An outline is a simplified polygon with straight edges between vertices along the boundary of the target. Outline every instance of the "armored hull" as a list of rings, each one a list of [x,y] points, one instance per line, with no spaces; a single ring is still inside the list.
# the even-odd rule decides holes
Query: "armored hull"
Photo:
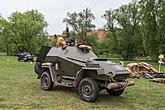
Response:
[[[35,70],[38,75],[38,79],[44,80],[42,76],[44,75],[42,75],[45,71],[49,74],[46,75],[49,76],[51,81],[46,81],[48,82],[57,83],[65,86],[69,86],[80,89],[84,89],[83,88],[85,81],[91,85],[85,86],[85,87],[90,90],[93,88],[89,86],[96,86],[95,90],[96,89],[98,89],[98,91],[102,89],[107,89],[108,93],[110,94],[116,90],[118,89],[120,92],[124,90],[124,88],[130,85],[133,85],[134,83],[129,81],[125,81],[128,76],[129,78],[129,73],[122,65],[111,62],[106,59],[102,59],[97,57],[92,50],[85,48],[71,47],[67,47],[64,49],[61,47],[49,47],[43,46],[40,51],[36,61],[38,66],[35,66]],[[97,98],[96,97],[91,99],[91,97],[83,96],[82,95],[82,90],[79,90],[80,96],[81,94],[81,99],[87,101],[93,101]],[[86,95],[88,95],[88,91],[87,90]],[[44,88],[43,86],[43,89],[47,89],[46,87]],[[36,69],[41,68],[38,70]]]

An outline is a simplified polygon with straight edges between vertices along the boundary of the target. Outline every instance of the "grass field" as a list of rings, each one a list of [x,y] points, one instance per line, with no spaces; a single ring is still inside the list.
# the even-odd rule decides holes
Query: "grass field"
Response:
[[[54,86],[53,91],[45,91],[40,88],[40,80],[36,79],[36,75],[33,70],[34,62],[33,64],[29,63],[19,62],[16,61],[16,57],[12,57],[0,56],[0,110],[19,110],[17,109],[24,110],[79,110],[140,110],[138,109],[145,110],[165,110],[165,84],[159,83],[150,82],[145,79],[128,79],[135,81],[135,85],[131,87],[128,87],[122,95],[118,97],[111,97],[107,95],[106,91],[102,91],[95,102],[91,103],[80,100],[79,94],[72,88],[60,87]],[[163,70],[165,67],[164,65],[161,69]],[[157,64],[152,63],[157,67]]]

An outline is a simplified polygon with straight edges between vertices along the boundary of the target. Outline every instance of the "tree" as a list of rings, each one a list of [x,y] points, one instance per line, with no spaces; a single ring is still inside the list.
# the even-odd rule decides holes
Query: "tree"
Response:
[[[73,30],[77,32],[79,36],[80,35],[82,38],[83,40],[85,35],[86,37],[86,33],[92,30],[90,29],[96,26],[92,24],[92,20],[96,19],[95,18],[93,14],[89,8],[87,8],[85,9],[81,12],[77,13],[76,12],[72,13],[67,13],[67,18],[64,18],[63,22],[67,23],[69,25],[73,28]]]
[[[3,47],[2,44],[3,46],[2,37],[2,33],[3,29],[2,24],[2,18],[3,20],[1,13],[0,16],[0,52],[3,51]]]
[[[145,51],[147,55],[152,57],[153,60],[156,60],[159,53],[158,51],[160,40],[159,41],[158,22],[157,14],[158,10],[158,1],[156,0],[146,0],[144,1],[142,0],[138,3],[140,3],[142,16],[141,20],[142,26],[141,31],[143,31],[143,35],[144,45]],[[161,32],[161,29],[160,30]]]
[[[32,11],[27,11],[23,13],[17,12],[12,13],[10,17],[9,16],[8,21],[6,20],[3,21],[3,28],[4,28],[2,32],[3,34],[3,39],[6,44],[5,45],[6,48],[10,47],[10,53],[8,49],[4,50],[6,51],[8,55],[11,54],[16,54],[20,52],[26,51],[36,54],[40,46],[44,44],[45,43],[47,38],[46,39],[47,34],[44,30],[44,29],[47,25],[46,21],[44,20],[44,16],[36,10],[30,10]],[[5,41],[6,40],[8,41]]]
[[[86,37],[84,37],[84,43],[87,45],[91,46],[94,52],[96,53],[97,51],[98,45],[97,47],[98,41],[98,37],[96,33],[94,32],[92,33]]]
[[[115,12],[116,11],[109,9],[111,10],[106,10],[104,15],[102,16],[106,21],[106,23],[104,27],[110,32],[112,33],[112,37],[113,38],[110,38],[111,34],[110,36],[109,33],[106,35],[106,37],[103,42],[105,42],[102,44],[108,45],[112,45],[110,46],[115,45],[116,49],[118,54],[121,53],[120,47],[119,44],[119,38],[118,37],[120,36],[117,36],[117,30],[115,26],[116,21]],[[112,43],[111,44],[110,39],[112,40],[115,42]],[[106,45],[105,48],[107,47]],[[108,48],[110,48],[109,46]]]
[[[115,50],[119,48],[116,46],[116,43],[113,38],[114,36],[113,37],[112,32],[107,32],[105,37],[102,42],[101,40],[99,43],[99,47],[98,47],[100,51],[100,53],[103,53],[101,54],[106,53],[106,56],[109,57],[109,54],[112,53],[118,53],[118,51],[116,52]]]
[[[158,23],[158,28],[159,38],[158,36],[159,44],[159,53],[163,53],[161,52],[165,53],[165,49],[164,51],[165,47],[165,1],[163,0],[159,0],[158,3],[157,19],[158,20],[157,23],[158,21],[157,25]]]
[[[11,48],[10,47],[11,38],[9,28],[9,22],[3,18],[0,20],[0,24],[1,30],[0,35],[1,39],[0,37],[1,41],[1,51],[8,53],[6,54],[8,55]]]
[[[113,46],[111,45],[116,45],[117,48],[116,49],[118,52],[119,55],[120,53],[122,57],[126,60],[133,60],[137,53],[137,49],[138,47],[141,43],[141,36],[138,34],[140,30],[139,29],[139,14],[137,1],[132,1],[134,2],[127,4],[129,5],[124,5],[119,8],[120,9],[112,10],[106,10],[104,15],[103,16],[107,23],[106,23],[105,27],[112,32],[112,37],[114,42],[110,42],[113,43],[109,45]],[[116,48],[111,48],[114,49]]]
[[[68,39],[70,36],[69,29],[67,25],[65,32],[66,30],[67,36]]]

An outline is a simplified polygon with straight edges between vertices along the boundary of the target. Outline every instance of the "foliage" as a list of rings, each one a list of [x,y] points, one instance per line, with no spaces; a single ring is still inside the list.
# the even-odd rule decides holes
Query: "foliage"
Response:
[[[69,29],[67,26],[65,31],[67,35],[67,38],[71,37],[70,36]]]
[[[91,31],[91,27],[92,28],[96,26],[93,24],[92,25],[92,20],[96,19],[95,18],[93,14],[89,8],[84,9],[83,11],[78,13],[74,12],[75,13],[69,13],[68,11],[67,16],[67,18],[64,18],[63,22],[65,22],[73,28],[73,30],[77,32],[77,34],[81,36],[82,38],[83,39],[87,32]]]
[[[165,12],[164,14],[165,8],[165,1],[163,0],[147,0],[143,1],[141,0],[139,3],[141,7],[141,14],[142,12],[141,22],[142,26],[141,27],[142,30],[141,30],[143,34],[144,46],[146,54],[152,57],[152,59],[156,61],[157,60],[157,56],[161,53],[164,52],[165,36],[165,30],[164,26],[165,22]]]
[[[116,43],[114,43],[112,44],[113,40],[112,42],[113,38],[112,37],[112,33],[108,32],[103,40],[98,43],[98,48],[99,54],[103,54],[106,53],[106,56],[109,57],[109,54],[113,51],[114,53],[113,48],[113,47],[117,47],[113,45],[114,44]]]
[[[92,33],[89,35],[85,37],[84,38],[84,43],[87,45],[91,46],[94,52],[98,52],[96,51],[98,47],[98,38],[97,34],[93,32],[94,33]]]
[[[155,58],[156,57],[158,56],[158,30],[157,19],[156,21],[157,17],[157,4],[155,0],[148,0],[144,1],[140,1],[141,6],[142,8],[141,7],[142,19],[142,28],[144,32],[143,33],[145,52],[148,54],[146,55],[150,55]]]
[[[2,35],[2,37],[4,45],[4,51],[7,52],[8,55],[14,55],[19,53],[20,52],[27,51],[36,55],[39,50],[40,46],[44,44],[47,38],[46,37],[47,33],[43,31],[45,30],[44,29],[47,25],[46,21],[44,20],[44,16],[36,10],[30,10],[32,11],[27,11],[23,13],[17,12],[12,13],[10,17],[6,21],[5,18],[1,24],[3,28]]]
[[[56,46],[57,39],[53,39],[52,41],[52,39],[48,39],[46,44],[45,45],[53,47]]]
[[[165,1],[163,0],[140,0],[138,3],[137,0],[132,1],[134,2],[127,4],[129,5],[124,5],[114,10],[106,10],[104,15],[102,16],[106,21],[105,28],[112,33],[111,37],[111,41],[108,41],[108,42],[110,46],[109,47],[114,47],[109,50],[113,53],[116,53],[121,55],[125,60],[131,60],[135,58],[137,56],[150,56],[155,61],[157,60],[157,56],[161,53],[165,53],[165,26],[164,28],[165,22]]]
[[[0,40],[1,46],[1,48],[0,48],[2,52],[6,52],[8,54],[10,50],[8,49],[12,49],[8,46],[11,45],[9,43],[11,42],[11,38],[10,33],[8,29],[9,28],[9,24],[8,21],[3,18],[0,20],[0,25],[1,29],[0,36],[1,42]]]
[[[115,11],[110,9],[111,10],[106,10],[104,15],[102,16],[106,21],[106,23],[104,27],[109,31],[106,35],[105,39],[103,40],[103,44],[108,45],[110,46],[104,46],[106,49],[109,48],[107,49],[112,48],[110,49],[113,53],[114,52],[113,49],[115,49],[118,53],[122,53],[120,52],[121,50],[119,44],[119,36],[117,34],[117,28],[115,27],[116,19],[115,15]],[[112,34],[113,35],[110,35],[110,31]]]
[[[131,3],[130,4],[121,6],[119,9],[113,10],[106,10],[104,15],[103,16],[107,23],[106,23],[105,27],[112,32],[112,39],[111,46],[114,47],[110,50],[117,50],[119,55],[120,53],[124,60],[130,60],[134,59],[137,53],[136,53],[139,46],[140,41],[141,41],[139,37],[139,15],[137,2],[136,1]],[[115,45],[116,47],[113,46]]]
[[[165,49],[164,51],[165,47],[165,1],[163,0],[159,0],[158,3],[158,10],[157,14],[158,18],[157,16],[158,20],[158,23],[156,23],[160,26],[158,28],[159,38],[159,53],[163,53],[161,52],[165,53]]]

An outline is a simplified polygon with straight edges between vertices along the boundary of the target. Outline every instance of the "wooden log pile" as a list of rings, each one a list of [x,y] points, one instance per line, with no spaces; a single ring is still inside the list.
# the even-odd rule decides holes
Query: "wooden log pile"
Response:
[[[153,66],[145,62],[142,62],[138,63],[129,63],[127,66],[127,70],[131,73],[131,77],[137,77],[137,78],[144,74],[145,73],[157,73],[158,71],[154,68],[153,67]]]
[[[140,76],[144,76],[143,77],[148,79],[153,82],[165,83],[165,74],[159,73],[158,72],[154,67],[153,69],[153,66],[145,62],[142,62],[138,63],[129,63],[127,66],[128,71],[132,74],[130,76],[135,78],[139,78]]]
[[[161,83],[165,83],[165,78],[152,78],[154,79],[150,79],[150,81],[155,82]]]

